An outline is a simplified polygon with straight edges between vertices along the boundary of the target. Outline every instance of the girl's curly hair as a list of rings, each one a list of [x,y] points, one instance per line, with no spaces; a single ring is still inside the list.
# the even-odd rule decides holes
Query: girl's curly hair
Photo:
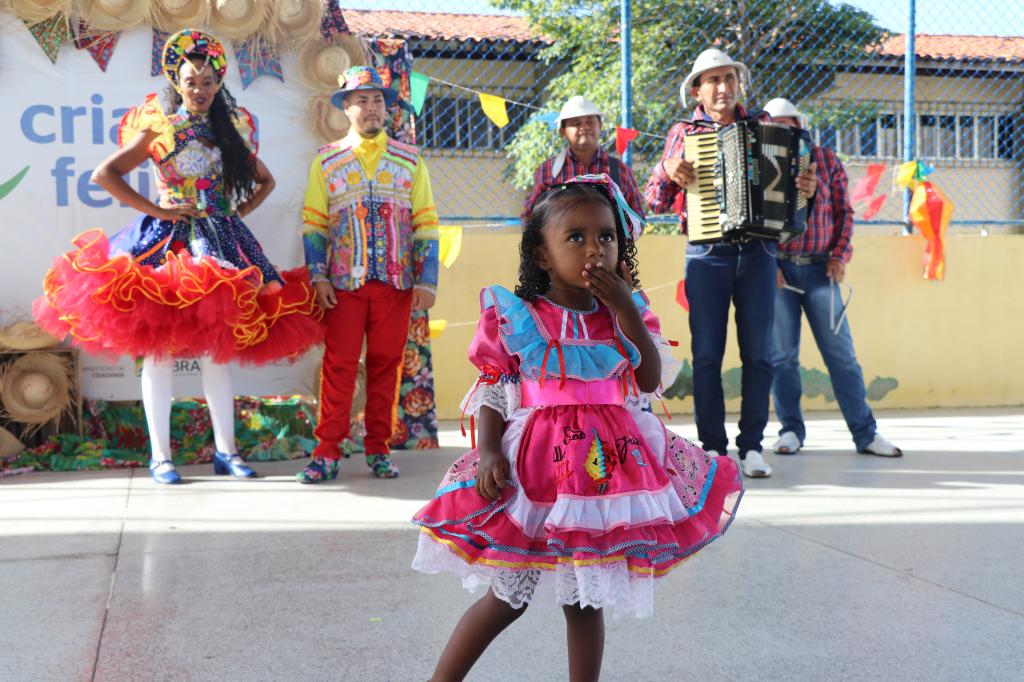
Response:
[[[549,275],[539,267],[536,260],[537,249],[543,244],[542,228],[553,216],[586,203],[600,202],[609,207],[615,217],[618,249],[617,263],[625,263],[632,276],[634,289],[640,287],[635,243],[627,237],[616,207],[605,191],[590,183],[568,183],[554,186],[543,194],[532,210],[523,232],[520,247],[519,279],[514,293],[519,297],[532,302],[547,292],[550,287]]]
[[[222,169],[226,194],[229,199],[234,198],[235,203],[241,203],[251,198],[255,189],[256,161],[254,156],[239,133],[234,122],[239,115],[237,102],[223,84],[215,95],[209,111],[210,130],[216,138],[214,142],[221,151]],[[170,85],[166,91],[172,111],[178,110],[183,102],[181,95]]]

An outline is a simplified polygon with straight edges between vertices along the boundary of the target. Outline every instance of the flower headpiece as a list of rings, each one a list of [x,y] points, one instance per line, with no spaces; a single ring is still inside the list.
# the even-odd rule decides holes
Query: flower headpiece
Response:
[[[180,91],[179,78],[179,70],[183,60],[193,58],[201,58],[212,67],[218,83],[222,82],[227,70],[227,60],[223,44],[211,34],[195,29],[184,29],[172,35],[165,44],[163,52],[162,67],[165,75],[175,88]]]
[[[645,220],[629,205],[617,184],[606,173],[578,175],[556,187],[562,187],[573,184],[588,184],[596,186],[607,194],[613,205],[617,210],[617,220],[626,238],[634,242],[642,236],[645,226]]]

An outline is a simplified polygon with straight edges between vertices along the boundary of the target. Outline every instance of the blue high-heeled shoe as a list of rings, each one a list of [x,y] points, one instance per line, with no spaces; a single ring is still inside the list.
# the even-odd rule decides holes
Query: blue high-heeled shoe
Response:
[[[229,474],[233,477],[240,478],[245,478],[256,477],[257,473],[249,467],[243,463],[232,461],[232,458],[237,456],[216,451],[213,458],[214,470],[215,475],[224,475]]]
[[[177,471],[173,467],[173,462],[171,469],[158,474],[157,469],[170,460],[151,460],[149,467],[152,479],[157,483],[166,484],[177,484],[181,482],[181,478]]]

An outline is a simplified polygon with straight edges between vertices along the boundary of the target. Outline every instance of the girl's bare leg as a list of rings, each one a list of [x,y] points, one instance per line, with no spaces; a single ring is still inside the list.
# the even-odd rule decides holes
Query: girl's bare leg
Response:
[[[562,606],[566,618],[569,667],[569,678],[571,682],[595,682],[599,679],[603,655],[605,634],[603,614],[603,610],[590,607],[581,608],[577,605]]]
[[[437,664],[434,674],[431,678],[432,682],[452,682],[464,679],[472,667],[491,642],[507,627],[525,612],[526,606],[516,609],[497,597],[489,590],[486,595],[469,608],[460,620],[452,634]]]

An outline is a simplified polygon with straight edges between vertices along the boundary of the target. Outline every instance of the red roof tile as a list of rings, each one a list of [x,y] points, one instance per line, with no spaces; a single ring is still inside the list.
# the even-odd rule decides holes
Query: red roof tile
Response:
[[[915,51],[918,58],[940,60],[1024,61],[1024,37],[973,36],[961,35],[933,35],[917,34],[915,40]],[[905,35],[901,34],[892,37],[883,44],[881,54],[887,57],[903,57],[906,48]]]
[[[344,17],[351,30],[356,33],[381,35],[388,34],[404,37],[416,37],[436,40],[465,41],[495,41],[528,42],[540,40],[530,29],[527,21],[522,17],[502,15],[465,14],[347,9],[343,9]]]

